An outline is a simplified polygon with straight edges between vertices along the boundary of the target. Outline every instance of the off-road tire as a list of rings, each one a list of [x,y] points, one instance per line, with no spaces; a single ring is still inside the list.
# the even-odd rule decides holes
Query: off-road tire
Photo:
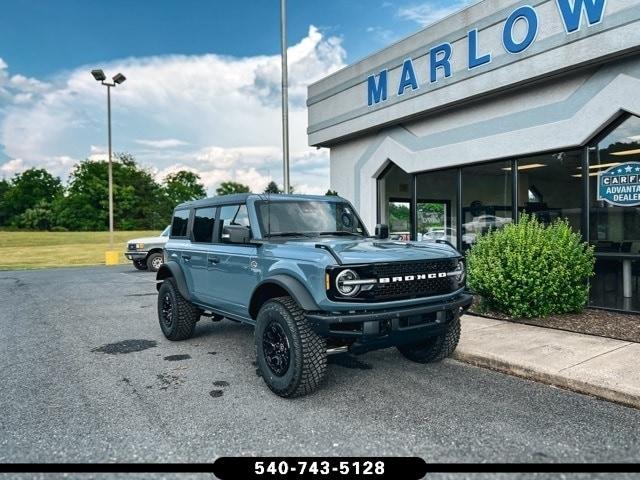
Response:
[[[271,299],[262,306],[258,314],[255,332],[256,351],[258,368],[267,386],[276,394],[282,397],[288,398],[306,395],[317,389],[325,376],[327,363],[326,341],[312,330],[305,316],[303,311],[291,297],[285,296]],[[264,331],[274,322],[278,324],[286,336],[289,346],[289,359],[288,368],[283,376],[277,376],[268,365],[263,346]]]
[[[163,262],[163,254],[160,252],[155,252],[148,255],[146,262],[147,267],[149,271],[154,272],[158,272],[159,268]]]
[[[187,339],[192,337],[196,324],[200,317],[200,310],[194,305],[183,297],[178,290],[173,279],[168,277],[162,284],[158,293],[158,316],[161,329],[166,338],[173,341],[178,341]],[[167,320],[164,310],[169,306],[172,313],[171,321]],[[168,297],[169,305],[165,301]]]
[[[449,323],[445,332],[437,336],[432,337],[418,343],[402,345],[397,347],[401,354],[410,360],[419,363],[426,363],[439,362],[453,353],[459,341],[461,328],[460,325],[460,319],[458,315]]]
[[[133,260],[132,262],[134,266],[137,270],[147,270],[148,268],[147,264],[145,260]]]

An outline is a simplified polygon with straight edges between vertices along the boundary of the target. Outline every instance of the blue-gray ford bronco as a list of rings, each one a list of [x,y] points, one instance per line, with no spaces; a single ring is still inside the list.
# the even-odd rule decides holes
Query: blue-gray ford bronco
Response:
[[[471,305],[472,297],[465,292],[465,271],[461,254],[447,242],[415,242],[390,240],[387,225],[378,225],[372,238],[349,201],[336,196],[235,194],[185,203],[175,207],[170,237],[165,246],[165,262],[157,273],[159,324],[168,340],[183,340],[192,337],[197,321],[204,315],[216,321],[224,319],[255,325],[255,343],[259,372],[269,388],[281,397],[293,397],[310,393],[318,387],[324,377],[329,354],[348,351],[354,354],[395,346],[408,359],[421,363],[438,361],[450,355],[456,347],[460,336],[460,315]]]

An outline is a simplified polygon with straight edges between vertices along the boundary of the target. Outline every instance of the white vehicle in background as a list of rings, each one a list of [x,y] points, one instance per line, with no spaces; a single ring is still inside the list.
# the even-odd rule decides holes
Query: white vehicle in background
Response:
[[[455,229],[448,227],[430,227],[426,232],[422,234],[418,233],[418,241],[435,241],[442,240],[447,241],[455,246],[456,240],[456,233]]]
[[[164,247],[170,235],[170,226],[167,226],[159,236],[155,237],[147,237],[134,239],[127,241],[127,249],[125,252],[125,257],[133,262],[134,267],[139,270],[149,270],[156,273],[160,267],[164,262]]]

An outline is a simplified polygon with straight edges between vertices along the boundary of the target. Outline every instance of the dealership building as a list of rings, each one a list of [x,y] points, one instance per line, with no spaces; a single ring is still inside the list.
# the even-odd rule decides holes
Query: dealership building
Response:
[[[516,221],[525,212],[547,222],[566,217],[575,230],[596,247],[597,262],[590,303],[599,307],[640,311],[640,63],[640,0],[483,0],[311,85],[308,90],[308,144],[330,149],[331,188],[354,203],[370,230],[376,223],[388,223],[395,238],[421,240],[446,239],[465,252],[482,232]]]

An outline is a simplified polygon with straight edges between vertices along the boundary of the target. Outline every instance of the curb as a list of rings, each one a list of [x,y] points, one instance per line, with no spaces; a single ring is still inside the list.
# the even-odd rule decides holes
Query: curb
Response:
[[[509,362],[498,357],[456,350],[452,355],[452,359],[478,367],[494,370],[499,372],[581,393],[634,408],[640,409],[640,397],[623,392],[602,384],[596,384],[570,378],[559,373],[554,373],[538,370],[534,370],[528,367]]]

